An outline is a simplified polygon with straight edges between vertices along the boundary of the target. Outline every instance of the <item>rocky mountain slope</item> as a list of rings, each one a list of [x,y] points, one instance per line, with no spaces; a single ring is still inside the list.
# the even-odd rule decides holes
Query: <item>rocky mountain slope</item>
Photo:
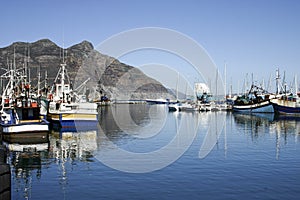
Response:
[[[116,59],[102,54],[96,50],[90,42],[84,41],[80,43],[63,50],[63,49],[48,39],[43,39],[32,43],[16,42],[9,46],[0,49],[0,74],[2,74],[10,67],[16,66],[17,69],[21,70],[27,66],[30,72],[31,81],[32,85],[37,85],[37,73],[40,72],[43,80],[45,80],[45,73],[47,70],[48,78],[48,85],[52,85],[60,66],[64,59],[67,65],[67,69],[70,79],[74,84],[74,89],[89,78],[88,86],[94,99],[97,98],[102,94],[106,94],[109,98],[118,99],[136,99],[159,98],[170,98],[171,96],[166,88],[159,82],[147,76],[137,68],[122,63]]]

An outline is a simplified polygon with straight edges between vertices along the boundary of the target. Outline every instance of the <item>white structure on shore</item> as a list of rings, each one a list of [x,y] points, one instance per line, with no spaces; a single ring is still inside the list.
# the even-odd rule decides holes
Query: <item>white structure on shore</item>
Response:
[[[204,94],[209,94],[211,93],[209,88],[208,85],[207,85],[204,83],[195,83],[194,88],[195,86],[194,90],[195,88],[195,93],[197,97],[198,98],[199,98]]]

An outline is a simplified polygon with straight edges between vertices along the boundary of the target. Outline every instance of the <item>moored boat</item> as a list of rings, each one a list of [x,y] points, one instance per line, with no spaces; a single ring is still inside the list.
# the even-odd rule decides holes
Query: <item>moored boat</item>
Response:
[[[257,103],[252,102],[248,102],[244,104],[239,104],[237,103],[232,106],[232,110],[236,112],[251,113],[274,113],[274,109],[270,101],[271,100],[262,100],[264,101],[256,102]]]
[[[278,98],[274,99],[273,98],[271,102],[274,108],[275,113],[279,114],[292,115],[299,115],[300,117],[300,100],[299,96],[287,96],[285,95]]]
[[[58,123],[60,126],[62,128],[86,126],[97,126],[98,120],[97,103],[93,102],[89,102],[86,95],[79,95],[74,89],[73,91],[72,85],[68,77],[66,70],[66,63],[61,64],[61,65],[49,95],[48,96],[49,103],[48,104],[48,108],[47,119],[54,123]]]
[[[263,89],[257,86],[253,85],[252,86],[247,95],[239,96],[235,99],[232,106],[232,110],[235,112],[252,113],[274,113],[274,109],[271,103],[270,99],[275,98]]]
[[[180,103],[172,104],[168,104],[168,108],[170,112],[178,111],[182,111],[189,112],[199,111],[199,109],[196,104],[195,104],[192,102],[183,102],[185,103],[178,102]]]
[[[169,99],[146,99],[145,101],[149,104],[169,104],[170,103]]]
[[[8,79],[7,85],[6,85],[2,95],[1,103],[0,118],[0,129],[3,135],[3,140],[13,140],[22,138],[26,140],[43,139],[47,139],[48,135],[49,127],[49,121],[40,118],[40,107],[39,102],[34,99],[30,96],[30,84],[28,83],[26,84],[25,76],[22,74],[17,72],[17,70],[10,69],[6,73],[1,76],[1,78]]]
[[[276,70],[276,83],[277,89],[276,94],[276,98],[271,100],[271,102],[274,108],[275,112],[275,113],[279,114],[288,115],[295,115],[300,116],[300,93],[298,93],[298,89],[297,78],[295,75],[294,81],[294,85],[293,89],[291,86],[290,91],[287,91],[286,84],[281,84],[279,70]]]
[[[179,103],[174,103],[176,104],[168,104],[168,109],[171,113],[172,112],[180,111],[180,106],[183,104]]]

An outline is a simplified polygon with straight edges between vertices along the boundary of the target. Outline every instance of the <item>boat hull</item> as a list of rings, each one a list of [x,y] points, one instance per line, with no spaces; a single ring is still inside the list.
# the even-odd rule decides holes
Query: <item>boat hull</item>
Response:
[[[48,142],[49,124],[50,123],[44,122],[39,122],[41,123],[36,123],[16,124],[1,124],[0,128],[2,133],[3,139],[4,140],[13,143],[21,143],[19,144],[26,143],[33,143]]]
[[[152,99],[154,100],[150,99],[144,100],[147,102],[145,103],[152,104],[168,104],[169,102],[169,101],[162,99]]]
[[[290,115],[295,115],[300,116],[300,107],[297,107],[295,106],[295,102],[286,102],[283,100],[278,100],[273,102],[272,103],[272,104],[274,108],[275,113],[279,114]]]
[[[97,128],[98,122],[98,114],[93,114],[75,113],[49,113],[48,116],[48,120],[53,123],[53,127],[56,128],[61,128],[65,130],[66,131],[77,131],[82,129],[85,130],[86,128],[95,129]]]
[[[3,134],[3,140],[10,143],[27,144],[32,144],[47,143],[49,140],[48,136],[49,132],[47,131],[44,131],[42,132],[21,133],[17,133]]]
[[[169,106],[168,109],[170,112],[174,112],[179,111],[179,108],[175,106]]]
[[[245,105],[234,105],[233,104],[232,109],[234,112],[251,113],[274,113],[274,110],[273,106],[270,101],[264,101],[255,104]]]
[[[35,122],[28,122],[16,124],[9,124],[1,123],[0,129],[3,136],[3,140],[10,142],[21,143],[26,143],[30,142],[31,143],[42,142],[40,141],[47,142],[48,140],[49,126],[49,122],[45,120],[41,121]]]
[[[3,134],[10,134],[14,133],[17,134],[28,133],[41,132],[45,132],[49,131],[49,128],[47,123],[43,124],[42,123],[38,124],[32,124],[28,123],[30,124],[1,124],[1,130]]]

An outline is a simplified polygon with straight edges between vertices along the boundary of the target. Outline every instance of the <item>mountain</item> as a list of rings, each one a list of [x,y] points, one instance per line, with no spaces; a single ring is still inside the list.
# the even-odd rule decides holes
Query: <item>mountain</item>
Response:
[[[20,70],[26,66],[29,68],[32,86],[37,84],[38,71],[40,72],[43,80],[45,80],[45,73],[47,70],[48,78],[48,85],[52,85],[59,69],[60,64],[65,60],[69,77],[75,88],[88,79],[87,85],[96,99],[102,94],[106,94],[108,97],[116,99],[136,99],[159,98],[172,98],[172,96],[164,86],[159,82],[147,76],[140,70],[132,66],[127,65],[112,57],[102,54],[96,50],[90,42],[84,41],[65,49],[60,47],[49,39],[43,39],[32,43],[16,42],[6,47],[0,49],[0,74],[6,73],[4,69],[15,66]]]

